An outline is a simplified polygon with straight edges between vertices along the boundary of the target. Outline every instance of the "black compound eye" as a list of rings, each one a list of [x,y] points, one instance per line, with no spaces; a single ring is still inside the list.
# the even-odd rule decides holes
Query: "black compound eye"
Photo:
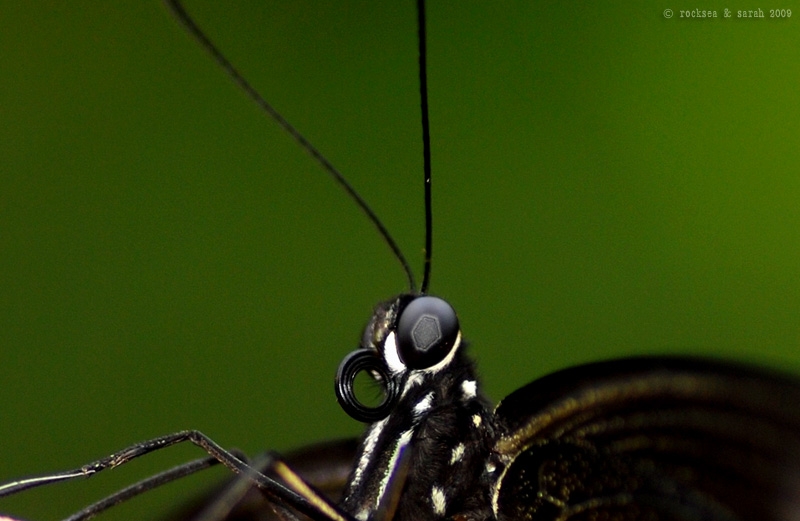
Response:
[[[405,365],[413,369],[424,369],[432,366],[443,360],[454,346],[459,332],[459,325],[455,310],[445,301],[436,297],[424,296],[411,301],[404,309],[398,321],[396,330],[398,354]]]

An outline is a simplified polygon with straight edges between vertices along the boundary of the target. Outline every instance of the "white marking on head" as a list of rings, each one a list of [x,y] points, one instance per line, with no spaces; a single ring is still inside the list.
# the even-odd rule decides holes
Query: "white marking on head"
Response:
[[[434,392],[429,392],[426,396],[415,405],[414,404],[413,411],[416,418],[420,416],[431,408],[434,396]]]
[[[459,331],[453,346],[450,351],[443,360],[436,364],[432,366],[425,369],[419,371],[425,374],[433,374],[448,366],[453,359],[460,346],[461,340],[461,332]]]
[[[480,427],[482,420],[481,416],[478,414],[476,414],[472,416],[472,420],[475,427]]]
[[[477,382],[473,380],[466,380],[462,382],[461,386],[463,394],[463,399],[466,401],[475,398],[477,393]]]
[[[460,443],[454,447],[451,453],[450,464],[452,465],[460,461],[464,455],[465,449],[465,445],[462,443]]]
[[[446,357],[437,364],[428,368],[419,370],[408,370],[399,357],[396,344],[396,337],[394,332],[388,334],[384,346],[384,350],[383,355],[389,368],[393,375],[401,374],[404,371],[408,371],[408,376],[405,384],[400,396],[401,401],[405,397],[406,393],[413,387],[423,382],[425,375],[434,374],[450,364],[454,357],[461,343],[461,333],[459,332],[453,347]]]
[[[491,474],[495,472],[496,470],[496,466],[494,463],[490,462],[486,464],[485,469],[487,473]]]
[[[384,473],[379,486],[379,492],[376,497],[375,502],[375,509],[379,506],[386,491],[389,480],[394,473],[400,456],[403,449],[407,446],[411,439],[413,433],[413,429],[408,429],[400,435],[387,465],[383,470]]]
[[[406,370],[406,365],[400,360],[396,342],[396,334],[392,331],[387,336],[383,345],[383,356],[390,371],[394,374],[400,373]]]
[[[443,490],[439,487],[433,485],[431,493],[431,500],[433,507],[434,513],[438,515],[444,515],[446,508],[446,498]]]
[[[367,521],[370,512],[367,508],[363,508],[357,512],[355,516],[359,521]]]
[[[384,418],[370,427],[363,445],[363,451],[360,457],[353,476],[351,487],[357,485],[361,480],[364,472],[371,459],[378,439],[389,418]]]

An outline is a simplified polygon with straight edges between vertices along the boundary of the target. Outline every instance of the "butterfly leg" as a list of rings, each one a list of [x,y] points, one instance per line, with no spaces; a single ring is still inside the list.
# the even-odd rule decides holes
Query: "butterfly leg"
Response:
[[[135,444],[122,450],[73,470],[21,479],[0,485],[0,497],[11,495],[29,489],[50,484],[90,477],[99,472],[119,466],[139,457],[182,442],[190,442],[202,448],[214,459],[234,472],[243,476],[254,483],[271,498],[279,500],[314,519],[337,521],[351,521],[349,517],[329,501],[310,487],[273,454],[274,462],[268,465],[288,486],[256,470],[240,457],[233,453],[224,449],[204,434],[195,430],[187,430],[170,434]]]

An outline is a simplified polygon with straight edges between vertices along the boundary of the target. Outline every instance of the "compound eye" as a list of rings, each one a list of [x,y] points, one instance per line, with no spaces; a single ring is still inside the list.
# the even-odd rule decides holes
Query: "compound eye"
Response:
[[[459,325],[455,310],[445,301],[436,297],[424,296],[411,301],[403,310],[397,324],[396,333],[397,337],[398,353],[403,363],[411,369],[424,369],[432,366],[442,361],[452,349],[458,336],[459,330]]]

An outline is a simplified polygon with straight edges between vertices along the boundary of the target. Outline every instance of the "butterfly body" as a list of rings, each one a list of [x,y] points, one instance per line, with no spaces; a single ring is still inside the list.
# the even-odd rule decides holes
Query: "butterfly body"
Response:
[[[794,378],[738,364],[688,357],[640,357],[614,360],[574,367],[543,377],[512,393],[491,410],[480,400],[480,420],[458,434],[474,431],[482,440],[463,451],[423,452],[420,438],[439,423],[434,415],[417,423],[417,437],[408,440],[415,452],[395,519],[525,520],[634,519],[667,520],[795,520],[800,510],[800,385]],[[338,482],[333,497],[356,490],[356,495],[342,504],[358,519],[360,512],[376,510],[378,497],[368,483],[379,483],[386,467],[378,464],[365,470],[373,475],[354,482],[352,471],[348,482]],[[309,480],[323,487],[330,481],[321,469],[346,466],[344,458],[333,465],[316,455],[312,466],[297,465]],[[369,427],[357,448],[347,441],[346,458],[356,470],[361,457],[380,451],[369,439],[376,427]],[[231,519],[261,519],[269,509],[262,501],[257,516],[249,514]],[[438,484],[445,510],[437,512],[433,487]],[[451,465],[452,473],[429,474],[428,467],[440,468]],[[395,438],[387,438],[390,449]]]
[[[493,411],[481,394],[476,373],[458,333],[449,349],[414,367],[404,361],[403,316],[411,314],[415,300],[438,300],[430,297],[404,296],[379,307],[365,331],[362,351],[375,354],[389,371],[379,381],[398,380],[399,396],[385,417],[369,425],[354,458],[354,466],[340,505],[357,520],[469,520],[584,519],[588,518],[684,520],[784,519],[800,510],[800,385],[792,378],[741,365],[687,357],[646,357],[621,359],[575,367],[541,378],[511,393]],[[397,512],[386,506],[397,499]]]

